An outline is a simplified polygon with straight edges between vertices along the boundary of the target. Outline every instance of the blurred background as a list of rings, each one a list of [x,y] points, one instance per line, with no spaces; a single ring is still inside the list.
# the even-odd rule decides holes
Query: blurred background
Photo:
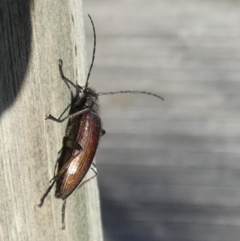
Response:
[[[83,2],[85,23],[87,38],[87,52],[89,63],[92,55],[93,39],[92,27],[86,13],[91,14],[95,24],[97,35],[97,49],[95,62],[90,81],[90,86],[101,92],[124,90],[142,90],[151,91],[164,97],[165,101],[145,95],[100,96],[101,115],[106,135],[102,137],[96,158],[99,174],[98,178],[100,189],[103,225],[105,241],[120,241],[124,240],[139,241],[239,241],[240,231],[240,79],[240,2],[236,0],[181,0],[121,0],[117,1],[107,0],[89,0]]]

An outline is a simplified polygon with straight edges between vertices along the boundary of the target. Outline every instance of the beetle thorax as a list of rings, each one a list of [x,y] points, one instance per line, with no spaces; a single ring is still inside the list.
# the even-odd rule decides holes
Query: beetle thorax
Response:
[[[97,112],[98,110],[98,96],[96,92],[92,89],[87,87],[86,86],[83,90],[82,94],[84,95],[85,103],[85,107],[88,108],[94,112]]]

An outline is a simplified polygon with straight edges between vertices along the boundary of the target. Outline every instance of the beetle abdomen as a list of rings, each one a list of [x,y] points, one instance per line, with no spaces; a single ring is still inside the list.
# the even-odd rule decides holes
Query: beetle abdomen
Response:
[[[57,178],[56,190],[55,197],[64,199],[70,195],[79,185],[86,174],[91,165],[96,152],[100,136],[101,126],[101,121],[99,117],[94,112],[88,111],[82,115],[81,122],[76,140],[80,145],[82,147],[82,151],[75,150],[72,152],[72,156],[62,168],[57,172],[61,174]]]

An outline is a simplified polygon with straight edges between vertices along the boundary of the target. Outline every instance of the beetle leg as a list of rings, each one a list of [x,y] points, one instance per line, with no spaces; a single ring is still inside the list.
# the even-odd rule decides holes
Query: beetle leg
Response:
[[[101,136],[105,135],[106,131],[103,129],[101,129],[100,132],[100,136]]]
[[[39,202],[38,207],[42,207],[43,204],[45,199],[51,190],[53,186],[56,181],[55,177],[54,179],[53,177],[52,182],[46,191],[43,195],[40,200],[40,204]]]
[[[71,106],[71,102],[64,110],[61,115],[57,118],[53,117],[50,113],[48,116],[46,116],[45,120],[50,119],[54,121],[61,122],[61,118],[70,107]]]
[[[81,115],[90,110],[88,109],[90,108],[86,108],[86,109],[81,110],[74,113],[68,116],[69,120],[70,119],[77,116]]]
[[[91,177],[87,179],[81,183],[79,185],[77,189],[81,188],[82,186],[97,176],[99,174],[96,172],[94,173],[96,174]]]
[[[62,151],[62,148],[57,152],[57,153],[59,156]]]
[[[76,116],[81,115],[86,112],[90,110],[88,109],[84,109],[82,110],[67,116],[61,119],[56,118],[50,114],[49,115],[45,117],[45,120],[49,119],[56,122],[61,123],[68,119],[70,119]]]
[[[54,177],[56,176],[57,172],[57,170],[58,160],[57,160],[54,167]],[[54,179],[55,178],[53,178],[50,182]]]
[[[62,79],[67,86],[71,93],[72,96],[72,92],[68,83],[71,82],[66,76],[65,78],[65,76],[62,69],[63,63],[63,62],[60,58],[58,62],[58,63],[60,75]]]
[[[62,230],[66,229],[65,228],[65,217],[66,203],[66,199],[63,199],[62,210]]]
[[[71,107],[71,102],[64,110],[60,116],[59,115],[58,119],[62,119],[61,118],[70,107]]]
[[[92,163],[90,168],[91,168],[97,176],[98,173],[95,163]]]

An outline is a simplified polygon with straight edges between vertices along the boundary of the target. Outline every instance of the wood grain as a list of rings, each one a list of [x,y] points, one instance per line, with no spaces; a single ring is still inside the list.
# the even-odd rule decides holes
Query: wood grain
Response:
[[[61,146],[66,124],[57,124],[53,122],[44,120],[46,114],[60,115],[65,107],[70,103],[70,93],[61,79],[58,70],[58,59],[61,58],[64,62],[65,74],[74,82],[83,83],[86,77],[85,60],[85,38],[83,25],[81,1],[5,1],[1,1],[0,33],[1,42],[0,75],[0,107],[1,112],[0,131],[1,135],[0,139],[0,190],[1,194],[0,225],[0,240],[14,241],[67,240],[102,240],[101,224],[99,210],[98,190],[96,184],[96,180],[91,182],[73,194],[68,200],[66,215],[66,230],[61,232],[61,200],[55,199],[53,191],[48,197],[41,209],[36,206],[39,202],[40,198],[48,186],[54,172],[54,167],[58,152]]]

